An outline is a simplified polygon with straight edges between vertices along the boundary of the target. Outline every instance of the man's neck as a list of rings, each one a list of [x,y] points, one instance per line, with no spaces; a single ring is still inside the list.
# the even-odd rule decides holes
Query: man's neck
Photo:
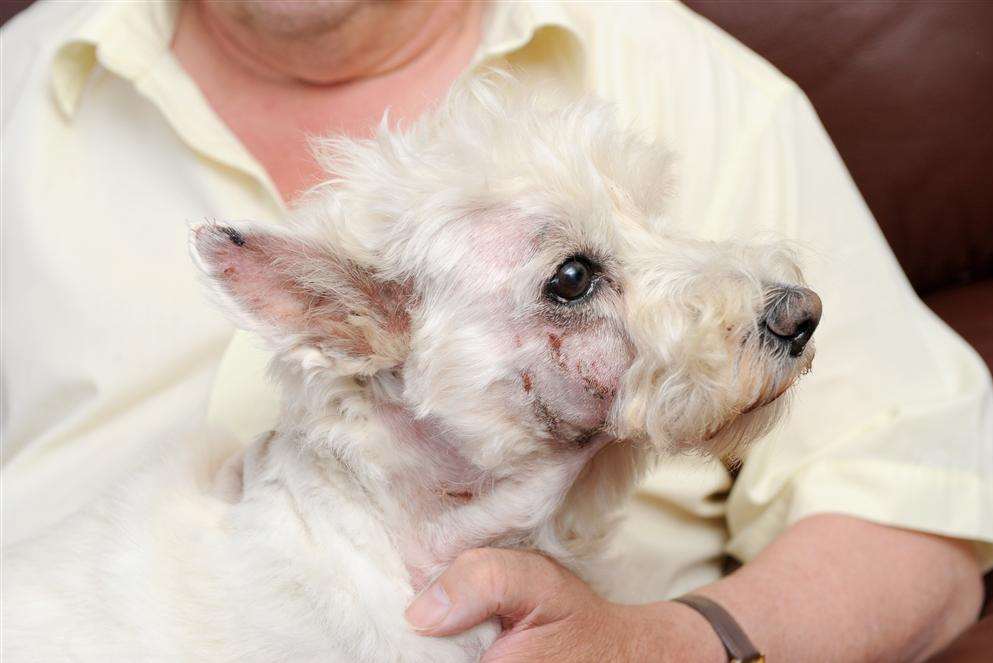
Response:
[[[388,107],[393,120],[413,120],[444,94],[469,63],[478,45],[482,7],[477,3],[410,3],[433,7],[460,6],[460,12],[423,16],[408,40],[387,53],[379,46],[365,54],[352,40],[338,45],[334,40],[340,26],[301,41],[302,45],[287,50],[285,62],[275,64],[272,45],[254,49],[242,47],[245,38],[212,24],[202,4],[183,3],[172,47],[181,65],[200,88],[213,110],[268,172],[284,200],[291,201],[304,190],[326,178],[310,154],[308,137],[339,133],[362,137],[369,135]],[[305,49],[313,49],[313,67],[302,67]],[[373,3],[400,12],[409,3]]]
[[[230,61],[242,67],[251,75],[272,80],[292,81],[316,85],[333,85],[381,75],[402,68],[421,55],[432,45],[463,29],[474,13],[472,3],[454,2],[393,2],[323,3],[311,3],[314,8],[308,12],[306,6],[278,16],[274,10],[264,14],[254,9],[259,3],[210,2],[195,0],[191,8],[207,33]]]

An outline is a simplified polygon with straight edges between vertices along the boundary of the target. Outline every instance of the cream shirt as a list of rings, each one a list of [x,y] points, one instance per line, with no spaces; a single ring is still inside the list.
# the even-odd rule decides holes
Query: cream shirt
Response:
[[[489,7],[473,66],[511,63],[520,70],[584,87],[615,102],[623,120],[670,143],[681,156],[677,215],[695,225],[701,237],[788,237],[802,249],[810,283],[821,293],[825,308],[814,371],[797,388],[790,419],[753,449],[736,483],[718,462],[673,458],[647,481],[631,511],[622,542],[647,599],[681,592],[717,578],[724,551],[747,560],[797,519],[817,512],[836,512],[977,542],[986,562],[993,562],[993,402],[989,375],[978,356],[916,299],[810,105],[795,85],[724,33],[678,4],[651,5],[518,3]],[[287,213],[267,173],[217,117],[168,49],[178,8],[164,2],[40,2],[2,31],[3,409],[3,520],[5,544],[30,536],[86,503],[167,441],[210,422],[247,439],[270,423],[277,398],[262,376],[263,354],[207,303],[186,252],[187,223],[209,218],[250,218],[277,224]]]

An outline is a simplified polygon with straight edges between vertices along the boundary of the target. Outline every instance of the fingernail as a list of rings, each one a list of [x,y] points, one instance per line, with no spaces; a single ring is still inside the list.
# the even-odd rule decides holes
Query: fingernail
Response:
[[[426,631],[440,625],[449,612],[451,605],[451,601],[440,584],[435,584],[416,599],[408,608],[405,613],[406,620],[417,630]]]

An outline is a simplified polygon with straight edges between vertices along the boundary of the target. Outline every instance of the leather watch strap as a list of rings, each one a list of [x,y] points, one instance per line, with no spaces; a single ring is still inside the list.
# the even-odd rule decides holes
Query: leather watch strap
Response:
[[[753,644],[732,616],[716,602],[702,596],[690,594],[674,599],[674,601],[684,604],[701,614],[711,625],[727,651],[731,663],[765,663],[764,657]]]

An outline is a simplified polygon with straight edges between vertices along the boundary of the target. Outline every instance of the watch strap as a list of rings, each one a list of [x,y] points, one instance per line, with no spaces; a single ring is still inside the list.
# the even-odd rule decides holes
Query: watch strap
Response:
[[[690,594],[674,599],[674,601],[688,606],[703,616],[710,624],[724,646],[731,663],[765,663],[764,657],[757,649],[733,617],[719,604],[709,599],[698,595]]]

